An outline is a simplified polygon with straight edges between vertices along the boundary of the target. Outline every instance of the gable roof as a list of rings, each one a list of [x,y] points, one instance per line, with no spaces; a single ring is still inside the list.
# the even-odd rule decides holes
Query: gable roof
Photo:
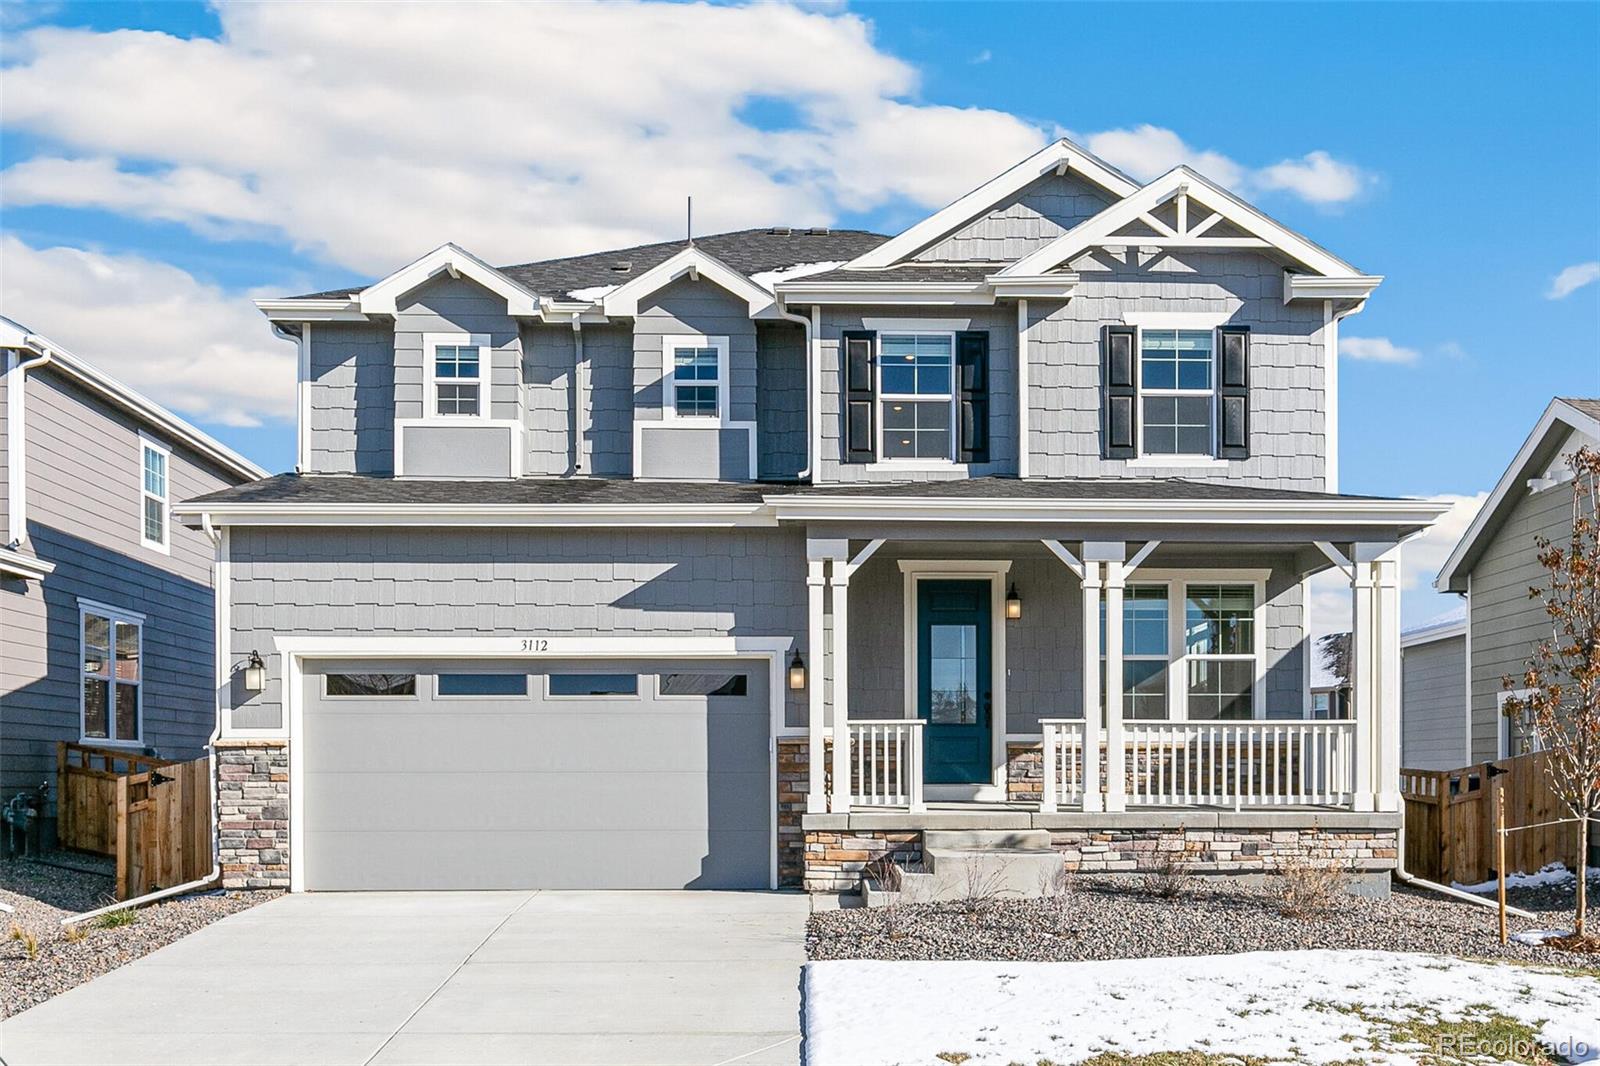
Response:
[[[1203,247],[1212,239],[1202,235],[1213,222],[1209,217],[1193,228],[1192,236],[1182,233],[1117,237],[1120,231],[1133,224],[1151,225],[1150,212],[1177,197],[1188,197],[1191,186],[1198,189],[1207,210],[1249,235],[1249,239],[1261,241],[1324,277],[1363,278],[1355,267],[1269,217],[1187,166],[1180,165],[1002,270],[998,276],[1035,276],[1047,273],[1093,247],[1105,244],[1157,245]]]
[[[364,314],[395,314],[398,298],[442,273],[468,278],[506,300],[508,316],[537,316],[540,312],[538,295],[505,274],[453,243],[446,243],[383,279],[361,290],[357,297],[358,309]]]
[[[1047,174],[1072,172],[1081,175],[1119,198],[1126,197],[1139,189],[1136,181],[1070,140],[1063,138],[1055,141],[926,218],[846,264],[850,269],[870,269],[890,266],[976,219]]]
[[[48,366],[176,443],[183,445],[211,461],[242,482],[248,482],[267,477],[267,471],[185,420],[52,341],[7,318],[0,316],[0,349],[16,349],[29,353],[26,357],[49,354]]]
[[[1466,592],[1468,575],[1523,494],[1527,479],[1544,471],[1560,452],[1560,447],[1574,429],[1600,441],[1600,399],[1576,398],[1557,398],[1552,400],[1437,575],[1433,586],[1441,592]]]
[[[696,279],[703,277],[746,302],[751,316],[755,316],[773,304],[772,293],[695,245],[690,245],[660,264],[604,295],[600,302],[607,316],[632,317],[637,314],[639,300],[684,276]]]

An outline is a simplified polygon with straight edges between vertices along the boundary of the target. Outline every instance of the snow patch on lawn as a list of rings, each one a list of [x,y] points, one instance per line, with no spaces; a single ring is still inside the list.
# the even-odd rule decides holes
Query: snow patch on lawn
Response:
[[[942,1053],[967,1054],[967,1066],[994,1066],[1045,1059],[1066,1065],[1108,1050],[1131,1054],[1192,1050],[1316,1062],[1346,1061],[1359,1050],[1365,1063],[1411,1064],[1417,1060],[1402,1051],[1364,1049],[1385,1030],[1369,1019],[1450,1021],[1481,1013],[1482,1004],[1534,1027],[1546,1041],[1588,1045],[1580,1061],[1593,1061],[1600,1046],[1600,979],[1525,966],[1488,964],[1430,955],[1364,951],[1317,950],[1068,963],[823,961],[806,965],[805,1044],[809,1066],[924,1066]]]
[[[1559,862],[1554,862],[1543,867],[1534,874],[1515,873],[1507,875],[1506,882],[1508,889],[1517,888],[1528,888],[1563,885],[1575,882],[1576,874]],[[1474,893],[1490,893],[1498,891],[1498,883],[1495,879],[1470,885],[1457,882],[1452,885],[1455,889]],[[1600,875],[1600,871],[1591,871],[1590,876],[1591,880]]]

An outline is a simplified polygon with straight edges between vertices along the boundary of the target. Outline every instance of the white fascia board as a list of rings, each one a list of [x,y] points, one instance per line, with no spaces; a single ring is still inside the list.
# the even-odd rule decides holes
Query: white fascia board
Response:
[[[1284,271],[1283,300],[1285,304],[1297,299],[1327,300],[1331,299],[1366,300],[1384,280],[1383,276],[1369,275],[1334,276],[1326,277]]]
[[[691,245],[662,263],[608,293],[599,303],[608,317],[635,317],[640,299],[687,275],[710,281],[747,302],[751,318],[772,310],[774,302],[773,293],[699,248]]]
[[[306,322],[359,322],[368,320],[368,315],[361,311],[358,297],[352,297],[308,299],[279,299],[254,301],[256,307],[271,321],[291,323]]]
[[[366,315],[395,315],[397,299],[442,273],[467,278],[507,300],[507,314],[514,317],[541,317],[541,309],[538,297],[520,284],[458,246],[447,243],[360,292],[358,296],[359,309]]]
[[[971,221],[1047,174],[1065,169],[1078,173],[1118,197],[1125,197],[1138,190],[1138,184],[1071,141],[1059,139],[920,222],[847,264],[845,269],[866,269],[890,266]]]
[[[951,305],[993,305],[996,294],[987,282],[873,282],[825,283],[780,285],[778,291],[785,303],[858,305],[863,304],[946,306]]]
[[[1284,226],[1187,167],[1179,166],[1008,267],[1000,276],[1043,275],[1088,250],[1104,244],[1160,244],[1161,238],[1117,237],[1115,233],[1178,194],[1181,186],[1187,186],[1187,193],[1230,222],[1320,274],[1345,278],[1361,276],[1357,269]],[[1202,190],[1197,198],[1195,188]]]
[[[205,457],[242,481],[260,480],[270,476],[266,470],[155,402],[46,338],[29,333],[26,338],[27,349],[39,353],[49,352],[51,360],[42,368],[55,370],[138,419],[144,428],[153,428],[167,441],[181,445]]]
[[[991,276],[985,280],[996,297],[1011,298],[1065,298],[1070,297],[1080,281],[1080,276],[1072,271],[1046,275],[1006,277],[998,274]]]
[[[1029,521],[1162,525],[1391,526],[1429,525],[1449,510],[1450,505],[1426,500],[1346,500],[1224,501],[1142,500],[1136,501],[1008,499],[978,499],[829,497],[810,495],[802,497],[767,497],[780,521],[887,520],[898,522],[1006,522]]]
[[[1413,631],[1401,633],[1401,647],[1405,648],[1428,644],[1452,638],[1464,637],[1467,630],[1467,623],[1465,617],[1429,627],[1421,627]]]
[[[647,527],[652,526],[718,528],[775,526],[777,520],[763,504],[649,505],[523,505],[511,504],[456,506],[432,504],[364,504],[221,503],[209,505],[189,505],[174,511],[176,519],[195,527],[209,522],[214,526],[304,526],[337,527],[360,525],[411,527]]]
[[[1547,443],[1549,436],[1559,424],[1600,439],[1600,422],[1559,399],[1551,401],[1461,538],[1443,565],[1433,584],[1436,590],[1442,592],[1466,592],[1466,574],[1460,570],[1479,539],[1499,524],[1495,516],[1512,493],[1526,492],[1525,484],[1534,455]]]
[[[49,561],[26,555],[9,548],[0,547],[0,574],[35,580],[41,579],[54,571],[55,564]]]

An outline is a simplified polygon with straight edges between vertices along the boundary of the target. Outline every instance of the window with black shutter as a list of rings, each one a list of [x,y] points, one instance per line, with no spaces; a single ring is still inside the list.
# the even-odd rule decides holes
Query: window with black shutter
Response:
[[[1219,329],[1217,377],[1219,397],[1218,457],[1225,459],[1243,459],[1249,456],[1249,369],[1250,335],[1249,326],[1229,326]]]
[[[1104,457],[1110,459],[1129,459],[1137,457],[1137,449],[1134,405],[1137,393],[1134,370],[1136,331],[1133,326],[1107,326],[1102,330],[1102,443]]]
[[[874,368],[876,335],[873,331],[845,331],[841,337],[841,359],[843,379],[843,461],[850,463],[869,463],[876,459],[876,427],[875,423],[876,389]]]
[[[958,382],[957,461],[965,463],[983,463],[989,461],[989,335],[987,331],[964,331],[956,334],[956,357]]]

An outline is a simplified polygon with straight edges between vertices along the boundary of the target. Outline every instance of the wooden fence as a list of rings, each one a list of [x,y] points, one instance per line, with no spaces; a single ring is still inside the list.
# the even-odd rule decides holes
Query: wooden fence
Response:
[[[57,835],[59,846],[107,855],[115,855],[117,848],[117,782],[121,777],[171,765],[171,760],[148,757],[117,748],[57,742]]]
[[[116,858],[117,896],[124,899],[195,880],[211,870],[211,820],[210,759],[202,758],[188,762],[174,763],[117,779],[116,814],[117,835]]]
[[[1495,878],[1494,789],[1504,790],[1506,827],[1532,826],[1566,817],[1565,810],[1551,788],[1545,768],[1546,754],[1535,753],[1448,771],[1402,770],[1401,790],[1404,802],[1406,839],[1405,867],[1411,874],[1442,883],[1478,884]],[[1507,873],[1533,872],[1550,863],[1576,864],[1576,828],[1569,823],[1511,832],[1507,837]],[[1491,764],[1508,772],[1492,777],[1488,771]]]

